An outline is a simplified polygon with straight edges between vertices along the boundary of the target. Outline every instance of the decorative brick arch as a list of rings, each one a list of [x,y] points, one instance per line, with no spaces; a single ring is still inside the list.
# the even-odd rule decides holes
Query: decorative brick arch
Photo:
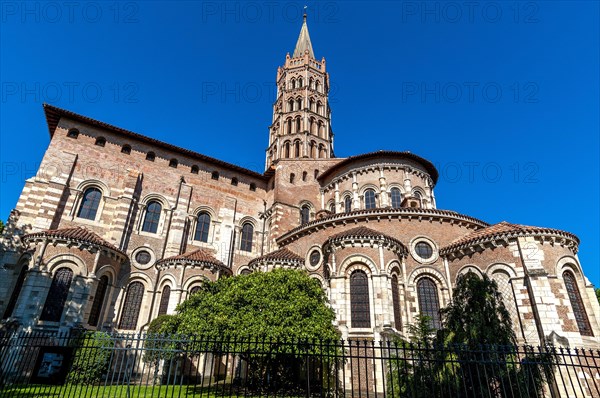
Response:
[[[425,266],[423,267],[419,267],[413,270],[409,275],[407,279],[407,283],[411,286],[415,286],[418,279],[425,276],[431,277],[433,279],[439,284],[441,290],[443,289],[448,290],[448,285],[446,280],[442,273],[432,267]]]
[[[158,286],[157,289],[160,293],[161,292],[165,285],[169,284],[172,290],[178,288],[178,284],[176,279],[175,276],[169,273],[165,273],[161,278],[157,286]]]
[[[186,279],[186,280],[183,284],[182,290],[183,290],[187,293],[193,285],[199,284],[203,284],[207,282],[210,282],[210,279],[205,276],[201,275],[195,275]]]
[[[337,275],[345,277],[351,274],[355,269],[361,269],[365,271],[370,278],[373,275],[377,274],[377,269],[376,264],[373,260],[366,256],[361,254],[355,254],[345,258],[339,267]]]
[[[48,271],[52,274],[59,268],[65,267],[71,269],[73,272],[73,277],[80,276],[88,277],[88,271],[87,267],[85,263],[78,255],[70,254],[63,254],[57,255],[53,257],[46,263],[46,267]]]
[[[574,256],[567,255],[560,258],[557,262],[555,268],[556,277],[557,276],[562,278],[562,274],[568,270],[572,271],[575,276],[579,279],[584,275],[578,260]]]
[[[99,265],[97,269],[94,273],[98,279],[102,276],[107,275],[109,278],[109,284],[113,284],[116,282],[117,278],[117,274],[114,269],[115,268],[111,265],[105,265],[101,266]]]
[[[507,264],[503,263],[493,263],[489,265],[485,271],[485,274],[489,276],[490,277],[495,273],[500,272],[504,272],[509,275],[510,278],[513,278],[517,276],[517,274],[514,268]]]
[[[465,274],[469,272],[473,272],[481,278],[483,277],[483,273],[481,269],[476,265],[472,264],[469,264],[465,265],[459,269],[456,275],[455,281],[457,281],[460,276]]]
[[[150,193],[146,195],[145,195],[140,202],[140,205],[145,206],[147,206],[149,202],[154,201],[158,201],[161,205],[163,208],[163,210],[168,209],[172,207],[168,200],[162,195],[157,193]]]
[[[396,272],[398,276],[403,276],[402,271],[402,267],[400,261],[396,259],[394,259],[389,261],[385,268],[386,272],[390,275]]]

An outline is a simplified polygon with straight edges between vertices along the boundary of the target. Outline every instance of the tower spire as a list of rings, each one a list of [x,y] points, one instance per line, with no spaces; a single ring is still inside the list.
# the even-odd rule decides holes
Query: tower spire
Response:
[[[307,24],[307,20],[306,5],[304,8],[303,22],[300,33],[293,55],[293,57],[298,57],[303,56],[307,49],[310,57],[314,59],[315,58],[310,37],[308,30]]]

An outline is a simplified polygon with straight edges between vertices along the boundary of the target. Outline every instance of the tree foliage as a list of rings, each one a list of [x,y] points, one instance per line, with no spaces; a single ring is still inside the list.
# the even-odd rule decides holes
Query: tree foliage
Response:
[[[596,288],[595,290],[596,296],[598,300],[599,304],[600,302],[600,288]]]
[[[317,281],[311,278],[303,271],[283,269],[277,269],[270,272],[258,272],[248,275],[223,278],[215,282],[206,282],[200,291],[178,306],[176,317],[164,323],[163,330],[175,327],[178,333],[218,339],[224,336],[235,339],[263,338],[269,341],[295,340],[304,341],[314,339],[334,340],[339,338],[339,334],[333,325],[335,318],[334,312],[327,304],[325,293]]]
[[[472,272],[469,272],[460,276],[454,289],[452,302],[446,308],[441,311],[444,319],[442,333],[445,343],[466,345],[470,349],[476,349],[483,345],[493,344],[498,345],[514,345],[516,340],[510,315],[503,302],[501,294],[498,290],[497,284],[486,275],[480,276]]]

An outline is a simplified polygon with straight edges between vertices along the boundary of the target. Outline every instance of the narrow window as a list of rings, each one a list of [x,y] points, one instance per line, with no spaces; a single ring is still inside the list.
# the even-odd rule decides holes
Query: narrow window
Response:
[[[106,143],[106,139],[103,137],[97,137],[95,141],[95,145],[97,146],[104,147]]]
[[[178,163],[177,159],[174,158],[169,161],[169,167],[173,168],[177,168],[178,167]]]
[[[331,213],[334,214],[336,213],[336,207],[335,203],[331,203],[330,205],[330,209],[329,207]]]
[[[351,274],[350,279],[351,323],[351,327],[356,328],[371,328],[370,315],[369,293],[368,282],[368,278],[365,272],[360,270],[356,270]]]
[[[204,242],[208,242],[209,232],[211,220],[211,216],[207,212],[203,212],[198,215],[198,217],[194,236],[194,240]]]
[[[352,210],[352,199],[349,195],[344,198],[344,208],[345,212],[351,212]]]
[[[400,301],[398,277],[394,274],[391,279],[392,287],[392,291],[393,311],[395,327],[398,330],[400,330],[402,325],[401,320]]]
[[[286,158],[290,158],[290,143],[289,141],[284,144],[284,157]]]
[[[68,268],[61,268],[55,273],[39,320],[45,321],[60,322],[71,284],[73,276],[73,271]]]
[[[289,178],[290,183],[294,183],[295,178],[295,174],[293,173],[290,174],[290,180]]]
[[[69,129],[67,135],[67,137],[77,139],[79,134],[79,131],[76,129]]]
[[[396,188],[392,188],[390,192],[391,200],[391,204],[392,208],[400,208],[402,199],[401,197],[401,193],[400,189]]]
[[[254,231],[253,227],[251,223],[245,223],[242,227],[241,237],[240,248],[242,251],[251,252],[252,250],[253,236]]]
[[[193,165],[191,168],[191,173],[194,174],[198,174],[199,172],[199,167],[197,165]]]
[[[129,155],[130,153],[131,155],[131,146],[129,145],[123,145],[121,149],[121,153]]]
[[[256,185],[255,183],[251,183],[249,187],[250,191],[256,191]]]
[[[577,284],[575,277],[570,271],[563,272],[563,278],[578,328],[581,335],[589,336],[593,336],[591,328]]]
[[[302,181],[306,181],[307,179],[307,174],[309,174],[305,171],[303,171],[302,176]]]
[[[301,216],[301,224],[305,224],[309,222],[310,220],[310,209],[308,205],[303,205],[301,208],[300,214]]]
[[[316,169],[314,171],[314,179],[317,179],[319,175],[319,171],[320,170]]]
[[[144,292],[144,287],[142,283],[137,281],[132,283],[128,286],[121,317],[119,324],[119,329],[134,330],[137,326],[137,324]]]
[[[9,318],[12,314],[16,305],[18,299],[23,285],[28,267],[23,265],[19,274],[13,290],[9,301],[3,315],[3,319]]]
[[[158,315],[163,315],[167,314],[171,290],[170,286],[166,285],[163,289],[159,306]]]
[[[219,172],[215,171],[213,171],[211,175],[211,179],[214,180],[219,180]]]
[[[146,155],[146,160],[153,162],[155,161],[155,158],[156,156],[154,152],[148,152]]]
[[[436,284],[428,277],[424,277],[419,280],[417,284],[417,291],[419,303],[419,310],[421,315],[431,317],[431,326],[436,329],[441,328],[441,319],[439,309],[440,309],[437,288]]]
[[[101,191],[98,188],[92,187],[85,190],[82,198],[79,210],[77,216],[84,219],[95,220],[102,195]]]
[[[157,232],[158,226],[160,219],[162,208],[161,204],[157,201],[151,201],[146,208],[143,225],[142,226],[142,231],[146,232],[155,233]]]
[[[234,176],[231,180],[231,185],[236,186],[238,185],[238,179],[235,177]]]
[[[91,326],[97,326],[99,320],[100,314],[104,301],[108,285],[108,276],[102,276],[99,280],[94,297],[88,320],[88,324]]]
[[[373,209],[376,207],[375,192],[374,190],[370,189],[369,189],[364,192],[364,195],[365,209]]]

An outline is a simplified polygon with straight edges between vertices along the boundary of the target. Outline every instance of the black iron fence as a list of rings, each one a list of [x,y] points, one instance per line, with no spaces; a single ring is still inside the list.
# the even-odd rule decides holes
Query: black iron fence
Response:
[[[600,350],[589,350],[546,347],[487,346],[483,347],[431,347],[392,341],[270,341],[262,339],[207,339],[192,337],[134,334],[111,334],[96,332],[81,332],[65,334],[33,332],[0,336],[0,397],[205,397],[258,396],[397,397],[600,397]]]

